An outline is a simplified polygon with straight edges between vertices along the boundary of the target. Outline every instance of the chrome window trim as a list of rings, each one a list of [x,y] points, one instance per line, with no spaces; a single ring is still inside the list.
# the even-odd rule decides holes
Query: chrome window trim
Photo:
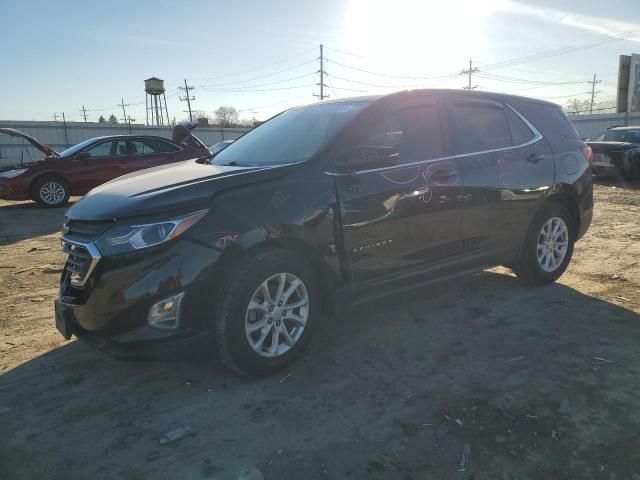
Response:
[[[102,257],[100,252],[93,242],[84,242],[76,240],[71,240],[64,236],[60,237],[62,242],[70,244],[76,246],[84,247],[89,253],[92,259],[89,267],[86,274],[83,279],[79,284],[75,284],[72,286],[81,288],[85,286],[92,273],[97,265],[97,264]]]
[[[391,166],[368,169],[356,170],[352,172],[339,172],[325,171],[326,174],[334,176],[347,176],[351,175],[384,171],[406,167],[421,165],[426,163],[430,163],[449,160],[453,160],[466,157],[504,151],[521,148],[534,144],[543,139],[542,134],[519,112],[509,104],[486,100],[465,99],[465,101],[475,101],[500,105],[503,109],[505,106],[514,112],[525,124],[533,134],[532,138],[526,142],[518,145],[498,148],[453,155],[423,160]]]

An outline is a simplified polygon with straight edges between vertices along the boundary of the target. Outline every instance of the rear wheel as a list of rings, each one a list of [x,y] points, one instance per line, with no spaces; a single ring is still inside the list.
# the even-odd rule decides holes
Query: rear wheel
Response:
[[[228,367],[245,374],[255,376],[267,375],[285,367],[296,359],[309,344],[317,318],[320,303],[317,280],[312,268],[305,259],[292,252],[278,249],[269,249],[254,255],[241,262],[231,273],[221,292],[216,318],[216,337],[221,361]]]
[[[56,176],[46,176],[36,180],[33,185],[32,190],[32,199],[41,206],[53,208],[62,206],[67,204],[70,196],[70,190],[66,181]]]
[[[567,209],[559,204],[549,202],[543,206],[533,219],[526,235],[519,261],[512,267],[518,277],[528,284],[545,284],[554,282],[562,275],[568,266],[572,256],[576,234],[576,226]]]
[[[622,161],[619,166],[622,176],[627,180],[634,180],[640,177],[640,155],[635,155],[635,156],[627,158]]]

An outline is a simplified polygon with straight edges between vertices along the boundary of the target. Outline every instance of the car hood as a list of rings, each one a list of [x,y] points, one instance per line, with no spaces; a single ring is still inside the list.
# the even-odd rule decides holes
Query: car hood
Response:
[[[33,146],[39,150],[43,153],[48,156],[55,157],[59,157],[58,153],[50,147],[40,142],[35,138],[20,131],[12,128],[4,128],[0,128],[0,133],[3,133],[13,137],[19,137],[23,138],[29,142]]]
[[[600,153],[614,151],[628,150],[633,148],[638,147],[638,144],[625,142],[607,141],[587,141],[586,144],[591,147],[594,153]]]
[[[56,159],[55,158],[47,157],[47,158],[30,162],[26,162],[19,164],[10,165],[4,166],[0,166],[0,172],[4,172],[12,170],[21,169],[28,169],[35,166],[43,164],[44,162],[48,162]]]
[[[147,216],[159,214],[166,215],[189,210],[208,207],[211,198],[222,191],[267,181],[285,176],[291,166],[261,167],[245,167],[223,166],[199,163],[194,160],[181,162],[143,170],[119,177],[92,190],[66,212],[66,216],[71,219],[90,221],[100,221]]]

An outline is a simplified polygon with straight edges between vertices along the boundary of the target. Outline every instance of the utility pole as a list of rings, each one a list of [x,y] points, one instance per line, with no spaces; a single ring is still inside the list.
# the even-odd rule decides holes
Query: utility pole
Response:
[[[593,81],[587,82],[592,84],[590,107],[589,115],[590,114],[591,115],[593,111],[594,102],[595,96],[596,93],[600,93],[600,91],[596,92],[595,89],[596,84],[601,83],[601,80],[596,80],[596,73],[594,73]]]
[[[67,147],[69,146],[69,142],[68,137],[66,120],[64,111],[63,113],[62,111],[63,124],[65,139],[65,146]]]
[[[82,112],[83,112],[83,116],[85,124],[87,121],[87,117],[90,116],[86,114],[86,110],[84,105],[83,105],[81,110],[78,110]]]
[[[57,122],[58,118],[58,116],[55,111],[52,117],[54,120],[54,122]]]
[[[473,86],[472,85],[472,74],[479,71],[478,70],[478,69],[473,67],[472,64],[472,60],[470,57],[469,62],[469,69],[467,70],[462,69],[461,74],[467,74],[468,76],[468,85],[462,88],[469,90],[477,88],[477,85]]]
[[[118,104],[118,106],[121,106],[123,111],[123,122],[127,123],[127,117],[125,107],[129,106],[129,104],[124,104],[124,100],[125,99],[121,98],[121,104]]]
[[[330,96],[324,94],[324,89],[325,85],[324,80],[324,75],[326,75],[324,68],[324,61],[323,46],[321,43],[319,47],[320,49],[320,53],[319,60],[320,68],[318,72],[320,75],[320,81],[319,83],[320,91],[319,95],[315,94],[312,96],[318,97],[321,101]]]
[[[188,107],[189,118],[191,122],[193,121],[191,108],[190,101],[195,100],[195,97],[189,95],[189,91],[194,89],[194,87],[187,84],[187,80],[185,78],[184,82],[185,86],[183,87],[179,87],[178,86],[179,90],[183,90],[185,92],[185,96],[180,96],[179,99],[181,101],[187,101]]]

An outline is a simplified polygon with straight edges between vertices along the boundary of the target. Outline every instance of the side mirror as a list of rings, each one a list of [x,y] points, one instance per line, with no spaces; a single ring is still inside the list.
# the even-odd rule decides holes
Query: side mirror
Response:
[[[388,167],[397,165],[400,161],[400,155],[396,147],[376,146],[358,146],[353,149],[338,166],[339,172],[349,172],[359,170]]]
[[[78,153],[73,159],[73,161],[85,161],[91,157],[91,155],[86,151],[85,151]]]

